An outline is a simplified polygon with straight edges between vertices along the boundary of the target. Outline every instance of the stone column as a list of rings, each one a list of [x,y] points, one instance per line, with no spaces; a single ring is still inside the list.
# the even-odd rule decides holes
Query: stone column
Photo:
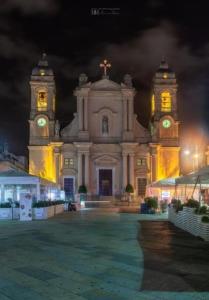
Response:
[[[129,169],[130,167],[129,172],[129,178],[130,176],[129,181],[131,182],[129,182],[133,187],[135,186],[134,181],[134,153],[130,153],[129,156]]]
[[[88,191],[89,183],[89,153],[85,153],[85,184],[87,188]]]
[[[79,97],[77,104],[78,102],[78,113],[79,127],[79,131],[82,131],[83,129],[83,98],[81,97]]]
[[[84,99],[84,130],[87,131],[88,131],[88,99],[86,96]]]
[[[127,184],[127,154],[125,153],[121,154],[123,155],[123,189],[125,189]]]
[[[126,131],[127,131],[127,101],[125,98],[123,101],[123,130]]]
[[[128,109],[129,107],[128,111],[129,115],[128,119],[129,125],[128,127],[131,132],[133,129],[133,103],[132,99],[129,99],[128,102]]]
[[[54,149],[54,153],[55,169],[55,175],[56,183],[59,184],[59,180],[60,168],[60,156],[59,149],[57,148]]]
[[[77,181],[78,183],[78,189],[81,184],[82,186],[82,153],[80,152],[78,152],[78,171],[77,169],[78,173],[77,172],[78,176]]]

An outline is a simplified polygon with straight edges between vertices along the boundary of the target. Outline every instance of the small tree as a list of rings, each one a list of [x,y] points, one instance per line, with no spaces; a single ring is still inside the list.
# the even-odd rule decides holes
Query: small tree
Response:
[[[157,209],[158,205],[158,201],[157,197],[146,197],[144,200],[147,205],[149,209],[155,209],[153,210]]]
[[[134,193],[134,190],[132,185],[131,184],[127,184],[126,189],[125,187],[125,192],[130,193]]]
[[[80,185],[78,191],[79,194],[83,194],[81,193],[86,194],[87,193],[87,189],[85,185]]]

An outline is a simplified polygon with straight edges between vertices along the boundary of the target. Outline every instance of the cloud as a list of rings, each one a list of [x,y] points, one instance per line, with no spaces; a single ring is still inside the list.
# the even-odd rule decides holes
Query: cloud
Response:
[[[144,82],[152,73],[153,75],[159,64],[162,57],[165,56],[170,64],[178,74],[187,73],[205,67],[205,63],[209,64],[209,52],[206,46],[201,54],[195,53],[192,50],[186,42],[180,40],[178,30],[170,23],[164,22],[153,28],[145,30],[135,38],[126,42],[118,44],[107,44],[102,55],[112,61],[112,71],[117,68],[120,72],[123,71],[130,72],[138,79],[142,80]]]
[[[6,12],[10,12],[14,10],[18,10],[22,13],[28,15],[26,14],[31,14],[42,13],[51,14],[55,13],[58,9],[58,6],[57,1],[53,0],[3,0],[3,2],[0,7],[0,12],[4,13]]]
[[[12,59],[24,59],[28,60],[34,59],[32,58],[38,54],[38,50],[36,46],[27,41],[20,38],[15,38],[5,34],[0,34],[0,56],[1,58]]]

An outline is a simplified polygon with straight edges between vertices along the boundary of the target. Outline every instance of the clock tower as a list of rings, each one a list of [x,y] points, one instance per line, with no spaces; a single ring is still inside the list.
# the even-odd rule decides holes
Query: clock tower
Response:
[[[43,143],[43,137],[46,141],[46,139],[54,135],[54,127],[55,123],[54,119],[55,111],[55,83],[54,79],[53,70],[49,67],[47,59],[46,54],[43,54],[41,59],[38,64],[38,66],[33,69],[32,72],[30,84],[31,88],[31,104],[30,121],[29,119],[30,127],[30,144]]]
[[[165,60],[162,60],[153,80],[153,92],[151,100],[151,124],[150,124],[152,139],[152,148],[156,155],[155,170],[153,177],[154,180],[158,180],[169,177],[175,177],[179,175],[179,124],[177,108],[177,86],[175,73],[174,73]]]
[[[46,54],[43,54],[36,67],[33,68],[30,82],[31,92],[31,107],[29,123],[30,129],[29,154],[29,170],[30,174],[37,175],[45,178],[54,182],[53,154],[53,148],[49,141],[54,140],[55,134],[55,84],[53,70],[49,66],[47,59]]]

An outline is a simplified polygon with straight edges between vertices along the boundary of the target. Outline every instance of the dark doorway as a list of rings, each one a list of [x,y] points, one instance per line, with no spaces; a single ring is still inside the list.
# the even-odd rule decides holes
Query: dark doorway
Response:
[[[112,196],[112,169],[100,169],[99,172],[99,195],[104,196]]]
[[[74,197],[74,178],[64,178],[64,187],[65,195],[67,200],[72,200]]]

